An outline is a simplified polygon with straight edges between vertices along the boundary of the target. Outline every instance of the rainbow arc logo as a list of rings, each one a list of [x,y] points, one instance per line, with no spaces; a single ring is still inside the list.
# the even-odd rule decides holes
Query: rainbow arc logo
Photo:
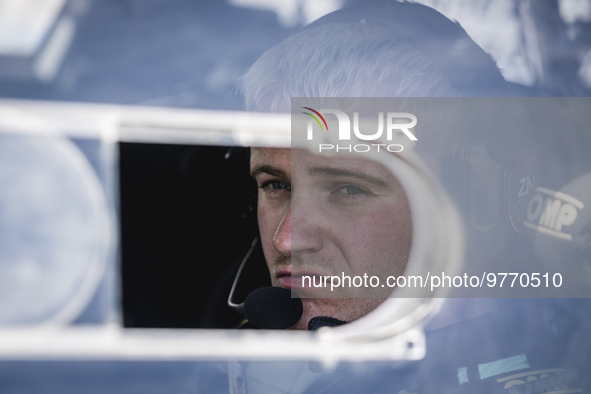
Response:
[[[325,126],[327,131],[328,131],[328,128],[327,123],[322,115],[317,111],[309,107],[301,107],[308,110],[319,116]],[[311,117],[317,122],[321,129],[322,131],[323,129],[322,125],[317,117],[312,114],[308,112],[301,112]]]

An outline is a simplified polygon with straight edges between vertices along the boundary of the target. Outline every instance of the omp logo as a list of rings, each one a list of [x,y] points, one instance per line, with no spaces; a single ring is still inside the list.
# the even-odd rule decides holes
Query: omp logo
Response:
[[[400,112],[389,112],[384,116],[384,112],[379,112],[377,117],[378,122],[377,131],[373,132],[366,130],[362,131],[360,128],[360,118],[358,112],[353,112],[353,123],[345,112],[335,109],[322,109],[318,111],[308,107],[301,107],[314,113],[317,117],[308,112],[302,112],[310,117],[307,124],[307,140],[314,140],[314,119],[322,131],[322,122],[328,132],[328,125],[323,115],[331,114],[336,117],[338,124],[338,140],[343,142],[351,140],[352,131],[357,139],[364,141],[375,141],[382,138],[385,129],[387,141],[392,141],[396,132],[402,132],[410,141],[417,141],[417,137],[410,130],[417,125],[417,120],[416,116],[410,113]],[[326,150],[336,150],[337,152],[341,150],[360,152],[367,152],[374,149],[378,151],[382,148],[392,152],[402,152],[403,146],[399,144],[357,144],[353,145],[331,144],[319,144],[319,152]]]
[[[567,194],[541,187],[537,187],[534,194],[529,203],[527,210],[527,220],[523,222],[526,227],[561,239],[572,240],[572,235],[563,231],[563,227],[569,226],[573,224],[578,216],[578,212],[584,208],[584,204],[579,200]]]

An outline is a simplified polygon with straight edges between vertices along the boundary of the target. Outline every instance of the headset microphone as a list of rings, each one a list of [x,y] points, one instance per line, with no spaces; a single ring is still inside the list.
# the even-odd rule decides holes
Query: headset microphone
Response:
[[[227,300],[228,306],[234,309],[243,316],[246,317],[249,323],[256,327],[266,329],[285,329],[291,327],[297,323],[301,317],[303,312],[302,300],[296,297],[292,298],[291,291],[284,288],[265,286],[254,290],[247,295],[244,302],[239,304],[233,300],[240,277],[248,261],[255,253],[256,248],[259,244],[259,239],[255,237],[249,250],[240,264]]]
[[[294,326],[300,319],[303,312],[303,305],[301,299],[296,297],[292,297],[291,291],[284,288],[267,286],[257,289],[253,291],[248,295],[243,303],[236,305],[236,310],[242,315],[247,318],[249,322],[256,327],[266,329],[284,329]]]

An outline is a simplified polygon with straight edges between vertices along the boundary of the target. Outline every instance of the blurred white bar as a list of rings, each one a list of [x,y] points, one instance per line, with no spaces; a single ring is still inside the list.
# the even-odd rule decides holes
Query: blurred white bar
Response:
[[[289,147],[291,142],[290,130],[291,123],[289,114],[273,114],[230,111],[199,110],[75,103],[26,101],[16,100],[0,100],[0,131],[16,133],[53,134],[101,139],[111,142],[117,141],[154,143],[220,145]]]
[[[393,360],[415,360],[424,357],[424,335],[420,329],[412,329],[382,341],[357,341],[331,340],[318,332],[298,331],[258,330],[124,329],[112,327],[103,329],[89,328],[72,328],[56,330],[25,329],[17,330],[0,330],[0,360],[78,359],[83,360],[183,360],[241,359],[256,360],[270,359],[279,360],[309,359],[329,363],[338,361]]]

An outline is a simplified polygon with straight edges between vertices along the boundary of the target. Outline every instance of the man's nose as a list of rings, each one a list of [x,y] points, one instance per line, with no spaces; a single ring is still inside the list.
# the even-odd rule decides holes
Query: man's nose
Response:
[[[290,205],[276,231],[273,241],[274,248],[284,255],[296,255],[300,253],[308,253],[317,251],[322,248],[323,236],[323,224],[322,226],[323,216],[316,207],[311,206],[312,201],[309,197],[301,195],[291,201]]]
[[[273,247],[279,252],[283,255],[287,256],[291,256],[291,203],[287,209],[287,210],[279,224],[274,235],[273,240]]]

